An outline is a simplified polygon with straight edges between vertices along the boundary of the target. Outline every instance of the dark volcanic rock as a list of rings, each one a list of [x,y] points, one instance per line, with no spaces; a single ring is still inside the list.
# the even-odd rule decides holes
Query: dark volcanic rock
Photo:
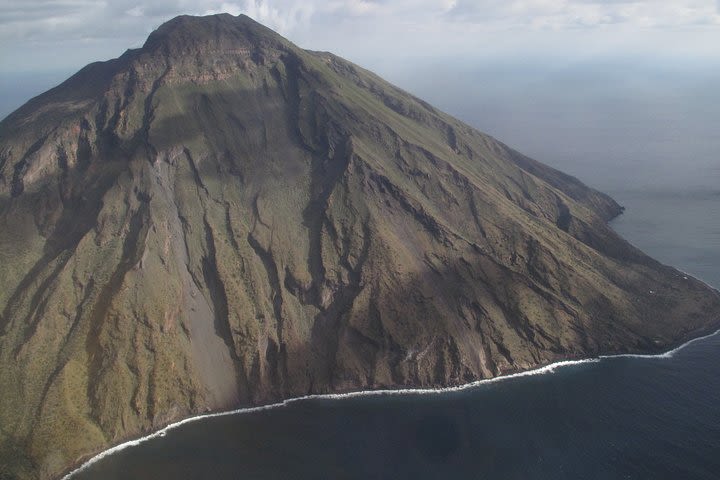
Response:
[[[223,15],[201,18],[179,17],[152,33],[144,47],[107,62],[90,65],[58,87],[34,99],[0,123],[0,460],[4,473],[21,478],[51,478],[94,451],[189,415],[308,394],[378,388],[447,386],[530,368],[556,360],[622,352],[656,352],[711,328],[720,315],[720,296],[708,287],[650,259],[617,236],[605,222],[622,211],[613,200],[572,178],[526,157],[385,82],[373,74],[328,53],[304,51],[246,17]]]

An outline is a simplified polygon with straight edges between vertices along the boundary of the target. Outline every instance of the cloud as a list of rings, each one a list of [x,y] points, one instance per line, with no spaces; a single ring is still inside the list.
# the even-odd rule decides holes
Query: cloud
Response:
[[[245,14],[271,28],[283,34],[287,34],[300,25],[308,25],[311,21],[314,12],[316,8],[312,1],[288,1],[272,2],[261,0],[246,0],[245,2],[239,3],[223,3],[217,8],[212,8],[204,11],[203,14],[229,13],[233,15]]]
[[[532,28],[548,28],[557,29],[600,26],[610,24],[620,24],[642,28],[657,28],[684,27],[707,24],[720,24],[717,5],[709,0],[541,0],[459,0],[449,14],[456,19],[472,23],[484,21],[517,26],[523,25]]]
[[[720,0],[157,0],[152,2],[137,0],[3,0],[0,4],[0,70],[31,69],[64,64],[79,67],[90,61],[117,56],[126,48],[140,46],[149,33],[163,22],[179,14],[244,13],[280,32],[305,47],[332,50],[359,60],[387,57],[400,61],[409,56],[456,54],[465,55],[546,50],[547,54],[614,47],[623,42],[626,48],[663,49],[708,54],[720,40]]]

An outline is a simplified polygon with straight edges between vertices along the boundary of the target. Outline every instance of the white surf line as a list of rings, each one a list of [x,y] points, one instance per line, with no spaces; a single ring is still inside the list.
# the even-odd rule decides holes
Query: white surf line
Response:
[[[679,351],[692,344],[715,336],[719,334],[720,330],[700,337],[698,337],[693,339],[665,353],[652,355],[653,354],[626,354],[606,355],[597,357],[600,359],[626,358],[650,359],[659,358],[664,359],[671,358]]]
[[[692,339],[676,348],[665,353],[652,355],[653,354],[620,354],[599,356],[600,359],[621,358],[637,358],[641,359],[664,358],[670,358],[680,350],[691,344],[714,336],[720,334],[720,330],[713,333]],[[681,273],[683,279],[688,280],[693,279],[701,283],[713,291],[720,293],[720,290],[707,282],[689,273],[674,267],[670,267]]]
[[[452,387],[382,390],[372,390],[335,394],[320,394],[291,398],[278,403],[263,406],[242,408],[230,411],[206,414],[187,418],[169,425],[149,435],[114,446],[94,456],[80,466],[64,476],[61,480],[71,480],[74,475],[80,473],[104,458],[128,448],[136,446],[153,439],[165,436],[168,431],[189,423],[199,421],[204,419],[251,413],[284,407],[296,402],[315,399],[339,399],[359,397],[439,394],[467,390],[486,384],[498,383],[516,378],[553,373],[559,368],[575,365],[590,363],[597,363],[604,359],[621,358],[656,359],[666,359],[671,358],[679,351],[692,344],[715,336],[720,334],[719,330],[713,333],[693,339],[665,353],[652,355],[630,354],[604,355],[588,359],[559,361],[536,369],[475,381],[467,384]]]

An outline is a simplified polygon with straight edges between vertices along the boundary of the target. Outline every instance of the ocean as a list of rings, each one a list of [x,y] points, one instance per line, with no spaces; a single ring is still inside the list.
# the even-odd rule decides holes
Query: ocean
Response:
[[[558,367],[540,374],[521,376],[450,392],[305,399],[276,408],[212,417],[186,423],[106,456],[72,475],[72,479],[543,479],[720,479],[720,338],[718,334],[692,343],[669,356],[652,358],[620,357]],[[528,155],[567,172],[612,195],[627,211],[611,224],[622,235],[651,256],[720,287],[720,69],[694,65],[652,66],[628,62],[620,64],[548,65],[429,65],[412,69],[374,68],[396,83]]]
[[[178,426],[159,436],[111,454],[71,477],[77,479],[540,479],[717,479],[720,469],[720,334],[687,346],[669,358],[615,358],[557,368],[554,372],[508,379],[455,392],[354,397],[339,399],[307,399],[273,409],[208,418]]]

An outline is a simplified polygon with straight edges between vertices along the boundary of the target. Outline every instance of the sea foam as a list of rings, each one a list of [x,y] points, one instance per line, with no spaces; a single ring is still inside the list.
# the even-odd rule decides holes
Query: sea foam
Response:
[[[679,351],[694,343],[713,337],[720,334],[719,330],[713,333],[693,339],[667,352],[653,355],[645,354],[629,354],[607,355],[587,359],[559,361],[539,368],[472,382],[458,386],[431,389],[427,388],[358,391],[338,394],[322,394],[302,396],[288,399],[278,403],[255,407],[242,408],[230,411],[206,414],[187,418],[171,424],[149,435],[125,442],[110,448],[92,457],[80,466],[64,476],[61,480],[71,480],[73,476],[87,469],[92,465],[113,454],[156,438],[165,436],[167,432],[186,424],[206,419],[235,415],[248,414],[284,407],[297,402],[314,399],[331,399],[335,400],[359,397],[439,394],[467,390],[483,385],[502,382],[517,378],[552,373],[561,368],[576,365],[601,362],[602,360],[618,358],[657,359],[670,359]]]

